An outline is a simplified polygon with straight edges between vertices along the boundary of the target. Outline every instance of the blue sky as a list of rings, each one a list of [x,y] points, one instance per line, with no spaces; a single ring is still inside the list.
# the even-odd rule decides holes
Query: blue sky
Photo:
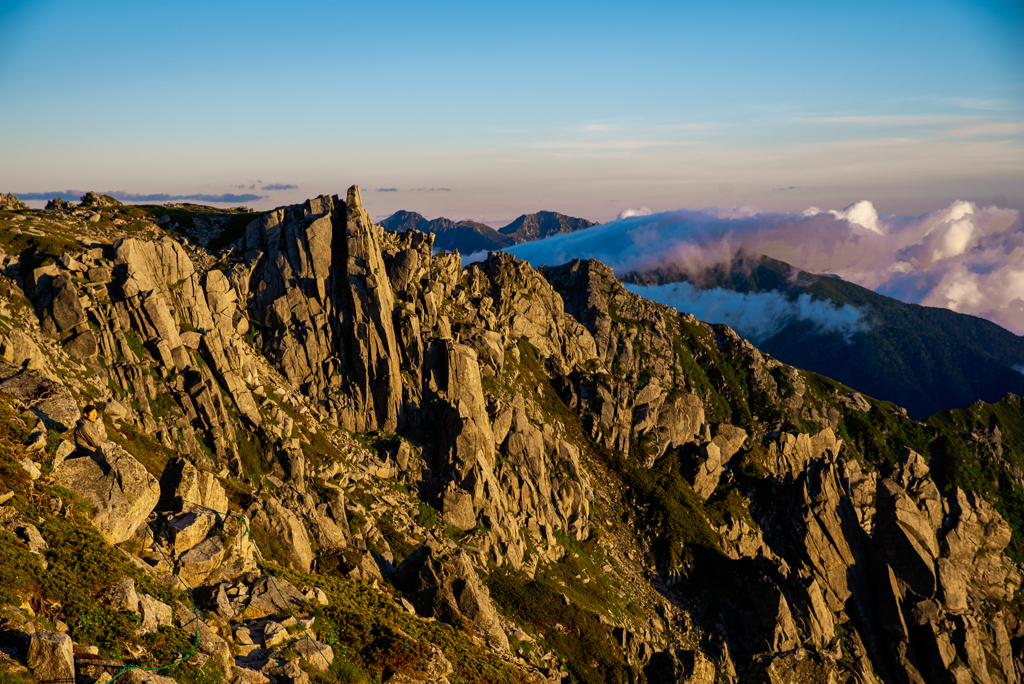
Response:
[[[360,184],[370,212],[380,217],[399,209],[500,223],[524,212],[551,209],[604,221],[630,206],[657,209],[752,204],[765,209],[837,208],[865,198],[886,212],[924,213],[957,198],[1024,203],[1024,4],[951,2],[855,3],[444,3],[195,3],[39,2],[0,2],[0,190],[20,192],[90,189],[177,195],[255,194],[266,198],[248,203],[263,209]],[[261,190],[271,185],[298,186],[291,190]]]

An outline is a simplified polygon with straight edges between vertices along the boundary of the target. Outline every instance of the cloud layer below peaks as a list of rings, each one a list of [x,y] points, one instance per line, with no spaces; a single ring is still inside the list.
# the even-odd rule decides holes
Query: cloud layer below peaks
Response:
[[[1018,334],[1024,333],[1024,235],[1020,211],[958,200],[938,211],[912,217],[880,214],[866,199],[839,210],[823,211],[813,207],[802,213],[762,212],[748,205],[729,209],[680,210],[646,215],[626,216],[606,224],[513,247],[509,251],[535,265],[564,263],[574,258],[595,258],[611,266],[617,274],[665,269],[696,275],[712,266],[729,264],[737,252],[768,255],[809,272],[833,274],[896,299],[984,317]],[[690,300],[698,301],[697,294],[674,289],[674,298],[686,293]],[[826,312],[825,320],[835,320],[834,312]]]

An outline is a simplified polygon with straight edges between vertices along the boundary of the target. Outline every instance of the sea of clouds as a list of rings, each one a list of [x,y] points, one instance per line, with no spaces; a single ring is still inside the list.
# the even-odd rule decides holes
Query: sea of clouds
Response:
[[[1024,235],[1020,211],[958,200],[940,210],[914,217],[879,214],[871,202],[864,200],[840,210],[825,211],[812,207],[801,213],[765,212],[746,206],[729,209],[680,210],[652,214],[625,212],[615,221],[581,231],[516,246],[507,250],[537,266],[562,264],[574,258],[596,258],[611,266],[617,274],[674,268],[695,276],[712,265],[728,265],[737,252],[768,255],[810,272],[832,274],[902,301],[945,308],[986,318],[1018,334],[1024,333]],[[746,323],[760,318],[759,309],[810,320],[828,330],[831,321],[846,321],[844,330],[856,331],[865,321],[824,302],[822,307],[776,298],[679,287],[635,290],[712,322],[725,322],[758,337],[771,330]]]
[[[855,333],[868,331],[869,324],[863,311],[850,305],[838,306],[829,301],[818,300],[805,293],[792,300],[778,292],[740,293],[719,288],[703,289],[686,282],[649,286],[626,284],[626,288],[648,299],[666,304],[694,316],[703,321],[728,325],[743,337],[757,344],[769,339],[791,323],[798,321],[809,321],[815,332],[840,334],[848,344]]]

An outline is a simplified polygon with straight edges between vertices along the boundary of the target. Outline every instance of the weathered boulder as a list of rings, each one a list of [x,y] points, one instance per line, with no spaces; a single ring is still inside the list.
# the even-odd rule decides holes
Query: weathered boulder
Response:
[[[64,343],[64,347],[67,352],[73,356],[83,360],[91,359],[98,355],[99,349],[95,335],[92,330],[87,330],[70,339]]]
[[[124,295],[131,300],[141,294],[155,291],[166,292],[168,288],[190,277],[196,271],[186,251],[170,237],[165,237],[155,242],[132,238],[121,240],[114,245],[115,255],[114,264],[124,269],[126,276],[123,286]]]
[[[175,459],[167,463],[160,480],[162,507],[189,511],[193,505],[198,505],[207,509],[221,513],[227,513],[229,505],[226,492],[214,473],[198,469],[185,459]]]
[[[301,610],[305,603],[305,598],[302,593],[286,580],[278,577],[274,578],[268,577],[253,587],[249,602],[244,614],[247,619],[256,619],[289,614],[289,612]]]
[[[79,494],[97,509],[92,521],[108,543],[117,544],[132,537],[154,509],[160,497],[159,483],[142,464],[122,448],[109,442],[103,449],[102,454],[106,462],[103,466],[88,456],[65,460],[53,475],[56,483]]]
[[[225,549],[222,541],[217,537],[209,537],[199,544],[182,555],[178,559],[178,573],[188,586],[197,586],[203,583],[219,566],[225,556]]]
[[[309,675],[296,663],[292,661],[279,661],[267,667],[262,671],[279,684],[309,684],[310,680]]]
[[[278,622],[272,621],[267,621],[263,627],[263,645],[265,649],[270,650],[278,647],[289,639],[289,635],[286,628]]]
[[[11,506],[0,506],[0,529],[5,529],[23,541],[33,553],[39,553],[49,547],[35,526],[20,512]]]
[[[52,297],[50,308],[43,317],[42,321],[44,330],[55,336],[60,335],[87,322],[87,317],[81,303],[79,294],[69,275],[62,273],[51,281]]]
[[[469,620],[479,635],[502,649],[508,649],[508,639],[501,627],[499,617],[490,600],[489,592],[479,579],[467,554],[460,549],[445,551],[435,544],[431,543],[411,554],[396,570],[394,582],[409,594],[418,614],[433,617],[452,625],[460,625]]]
[[[213,527],[216,521],[212,516],[203,513],[189,512],[179,516],[168,523],[167,530],[171,540],[173,549],[176,554],[181,554],[191,549],[204,540],[207,534]]]
[[[0,392],[6,393],[30,406],[30,411],[44,422],[47,427],[63,432],[71,429],[81,416],[76,400],[69,390],[61,383],[46,376],[42,371],[26,369],[19,372],[17,368],[0,363],[0,388]]]
[[[43,370],[46,366],[46,358],[32,338],[22,330],[15,328],[5,336],[0,344],[0,356],[3,360],[20,368],[26,368],[30,370]]]
[[[75,677],[73,646],[72,638],[66,634],[54,632],[39,631],[31,634],[27,662],[28,667],[40,681],[73,681]]]
[[[327,644],[305,637],[292,643],[291,648],[300,654],[308,663],[319,671],[324,672],[328,670],[333,663],[334,659],[334,653],[332,648]]]
[[[138,630],[140,634],[145,634],[155,632],[162,626],[168,626],[172,625],[173,612],[170,606],[147,594],[143,594],[139,596],[139,610],[142,620],[141,624]]]
[[[296,514],[284,506],[276,498],[269,498],[262,502],[258,501],[246,512],[250,519],[250,525],[261,528],[281,542],[288,551],[291,560],[297,568],[309,573],[314,557],[306,529]]]
[[[123,577],[121,580],[104,592],[103,598],[112,609],[119,611],[134,612],[138,612],[140,599],[136,589],[134,580],[130,577]]]

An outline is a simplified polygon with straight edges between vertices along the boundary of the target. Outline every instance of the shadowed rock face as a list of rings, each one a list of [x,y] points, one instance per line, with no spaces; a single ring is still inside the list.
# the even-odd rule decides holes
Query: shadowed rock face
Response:
[[[419,613],[457,625],[467,620],[478,633],[499,648],[508,650],[509,645],[508,639],[501,627],[499,618],[490,600],[488,589],[484,587],[466,554],[461,551],[445,552],[437,545],[428,545],[407,559],[396,571],[396,581],[408,591]]]

